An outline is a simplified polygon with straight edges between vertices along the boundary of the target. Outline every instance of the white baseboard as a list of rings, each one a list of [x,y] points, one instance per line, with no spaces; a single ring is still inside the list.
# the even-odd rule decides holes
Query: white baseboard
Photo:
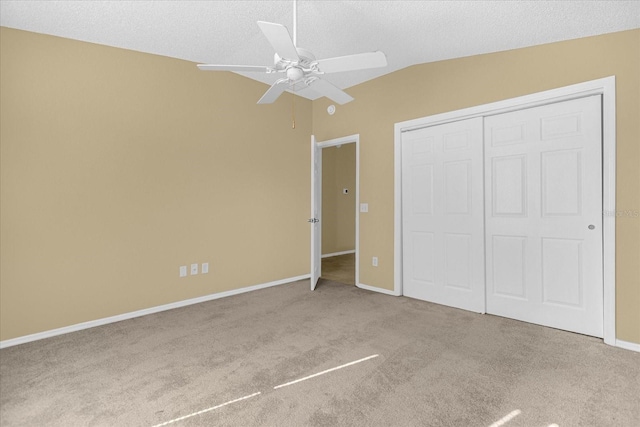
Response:
[[[321,255],[321,258],[325,258],[343,255],[350,254],[352,254],[356,252],[355,250],[350,250],[346,251],[338,252],[326,254]]]
[[[310,278],[310,274],[298,276],[227,291],[212,294],[140,310],[109,317],[81,323],[37,333],[11,339],[0,341],[0,349],[30,342],[65,334],[121,321],[173,309],[217,299],[261,289],[293,282]]]
[[[640,344],[625,341],[617,339],[616,338],[615,346],[621,348],[637,352],[640,352]]]
[[[355,285],[360,288],[371,291],[382,293],[387,295],[396,296],[400,296],[400,294],[392,290],[389,290],[372,286],[360,283],[360,284]]]

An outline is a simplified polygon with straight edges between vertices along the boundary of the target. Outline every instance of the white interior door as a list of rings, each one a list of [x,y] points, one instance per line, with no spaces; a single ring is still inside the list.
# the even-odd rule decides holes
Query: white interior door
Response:
[[[311,290],[314,290],[321,275],[321,233],[322,191],[322,178],[321,174],[322,168],[322,148],[316,143],[315,136],[312,135],[311,140],[311,217],[309,220],[311,228],[311,267],[310,280]]]
[[[486,206],[487,312],[511,318],[599,337],[603,336],[602,193],[601,132],[601,96],[597,95],[584,98],[487,117],[485,121],[485,136]]]
[[[482,135],[483,124],[482,117],[470,119],[406,132],[402,134],[402,204],[403,226],[403,295],[481,313],[485,311],[484,282],[483,176]]]

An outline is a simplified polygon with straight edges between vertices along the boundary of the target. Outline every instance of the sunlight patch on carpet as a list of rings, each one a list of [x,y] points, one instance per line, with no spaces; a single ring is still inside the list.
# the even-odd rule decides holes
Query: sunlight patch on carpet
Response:
[[[155,427],[159,427],[164,426],[180,421],[220,408],[234,403],[242,401],[261,394],[261,392],[257,392],[252,394],[217,405],[216,406],[199,411],[159,424],[152,426]]]
[[[516,409],[499,420],[490,425],[489,427],[499,427],[504,425],[511,420],[517,416],[521,414],[521,410],[517,409]]]

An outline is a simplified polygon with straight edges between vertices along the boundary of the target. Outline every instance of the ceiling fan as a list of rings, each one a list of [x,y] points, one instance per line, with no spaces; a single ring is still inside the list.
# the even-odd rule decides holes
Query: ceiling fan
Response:
[[[294,91],[308,87],[311,91],[328,98],[341,105],[350,102],[353,98],[336,86],[321,78],[324,74],[382,67],[387,66],[386,55],[380,51],[316,60],[315,56],[307,50],[297,46],[296,39],[296,0],[293,2],[293,40],[286,27],[280,24],[261,21],[256,22],[259,27],[276,52],[273,66],[197,64],[199,70],[217,71],[281,73],[285,75],[275,82],[259,100],[257,104],[267,104],[272,103],[287,89]]]

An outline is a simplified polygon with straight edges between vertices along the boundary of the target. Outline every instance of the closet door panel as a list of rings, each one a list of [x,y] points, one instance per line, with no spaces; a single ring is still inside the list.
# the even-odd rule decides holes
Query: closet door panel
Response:
[[[483,196],[482,117],[403,133],[402,183],[403,239],[403,295],[446,305],[484,313],[484,257]]]
[[[603,337],[603,274],[602,241],[601,97],[599,95],[492,116],[485,118],[485,155],[487,291],[486,300],[488,313],[599,337]]]

